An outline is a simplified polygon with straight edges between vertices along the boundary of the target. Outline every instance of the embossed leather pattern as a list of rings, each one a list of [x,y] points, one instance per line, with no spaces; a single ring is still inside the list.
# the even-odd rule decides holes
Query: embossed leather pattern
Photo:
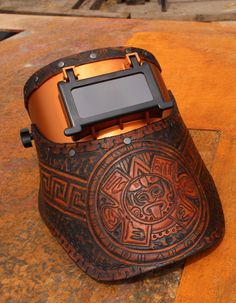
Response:
[[[39,195],[39,208],[42,217],[49,228],[79,267],[93,278],[103,281],[123,279],[181,260],[214,245],[222,238],[224,231],[224,218],[218,194],[213,181],[200,156],[175,106],[174,111],[168,118],[122,135],[93,141],[64,144],[52,143],[42,136],[34,125],[32,129],[38,154],[41,180]]]

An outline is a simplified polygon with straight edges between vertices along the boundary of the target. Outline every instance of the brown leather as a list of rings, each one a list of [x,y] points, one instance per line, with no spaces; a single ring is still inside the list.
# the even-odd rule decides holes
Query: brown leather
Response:
[[[124,134],[98,140],[62,144],[50,142],[40,133],[35,125],[31,126],[38,154],[40,170],[39,210],[44,221],[77,265],[90,276],[101,281],[117,280],[131,277],[147,271],[173,263],[204,250],[218,243],[224,232],[224,218],[218,194],[213,181],[200,156],[175,106],[171,115],[160,121]]]

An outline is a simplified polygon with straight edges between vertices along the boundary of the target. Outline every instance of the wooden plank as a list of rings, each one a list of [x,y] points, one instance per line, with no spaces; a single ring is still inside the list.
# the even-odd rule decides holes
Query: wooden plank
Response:
[[[223,21],[227,21],[236,20],[236,12],[224,12],[220,13],[204,14],[196,14],[195,20],[201,22],[210,22]]]
[[[69,15],[74,16],[78,15],[88,17],[86,16],[127,18],[157,19],[172,20],[191,20],[203,22],[236,20],[236,4],[230,0],[206,0],[208,1],[196,0],[192,1],[186,0],[173,0],[167,1],[167,12],[162,12],[157,0],[152,0],[148,1],[142,0],[131,0],[123,1],[124,3],[117,4],[117,1],[111,0],[93,0],[89,7],[89,1],[85,0],[65,0],[55,1],[51,0],[47,1],[43,0],[35,1],[33,6],[29,0],[0,0],[0,11],[5,12],[12,13],[16,12],[23,13],[41,15],[57,15],[62,16]],[[97,10],[95,13],[89,12],[91,6]],[[132,4],[141,4],[145,3],[145,5],[127,5],[127,3]],[[98,12],[98,10],[103,12]]]
[[[77,9],[82,5],[85,0],[79,0],[73,5],[72,9]]]
[[[79,10],[73,9],[65,9],[55,10],[57,9],[52,10],[48,10],[48,9],[44,11],[40,8],[35,7],[29,8],[20,7],[19,9],[18,7],[13,10],[11,9],[0,9],[0,13],[9,14],[37,15],[54,16],[69,16],[88,17],[109,18],[121,18],[125,19],[130,18],[130,13],[128,12],[111,12],[96,10],[97,11],[92,10],[78,9]]]
[[[102,3],[105,1],[103,0],[95,0],[92,5],[91,4],[90,10],[99,10],[102,5]]]

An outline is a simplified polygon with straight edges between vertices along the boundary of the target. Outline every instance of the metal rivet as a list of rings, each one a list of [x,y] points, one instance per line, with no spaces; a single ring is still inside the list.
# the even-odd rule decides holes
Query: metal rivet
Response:
[[[126,52],[127,54],[130,53],[130,49],[126,49]]]
[[[97,57],[96,53],[91,53],[89,57],[92,59],[95,59]]]
[[[123,142],[127,145],[131,144],[132,141],[131,138],[127,137],[125,138],[124,138]]]
[[[34,78],[35,82],[38,82],[39,78],[38,76],[35,76],[35,80]]]
[[[144,54],[146,56],[149,54],[145,51]]]
[[[73,157],[74,155],[75,157],[75,153],[76,153],[74,149],[71,149],[69,152],[69,156]]]
[[[61,68],[66,64],[62,61],[61,61],[56,65]]]

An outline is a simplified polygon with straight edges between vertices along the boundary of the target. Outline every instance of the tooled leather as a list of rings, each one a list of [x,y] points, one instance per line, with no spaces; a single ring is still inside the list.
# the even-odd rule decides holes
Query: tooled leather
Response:
[[[40,174],[39,208],[42,217],[50,229],[80,268],[97,280],[116,280],[130,277],[152,269],[176,262],[205,249],[215,244],[222,238],[224,230],[224,218],[218,194],[212,179],[192,141],[191,137],[175,107],[174,112],[167,118],[139,129],[118,136],[85,142],[62,144],[50,142],[40,134],[35,125],[31,126],[39,158]],[[123,143],[125,138],[132,139],[130,144]]]

